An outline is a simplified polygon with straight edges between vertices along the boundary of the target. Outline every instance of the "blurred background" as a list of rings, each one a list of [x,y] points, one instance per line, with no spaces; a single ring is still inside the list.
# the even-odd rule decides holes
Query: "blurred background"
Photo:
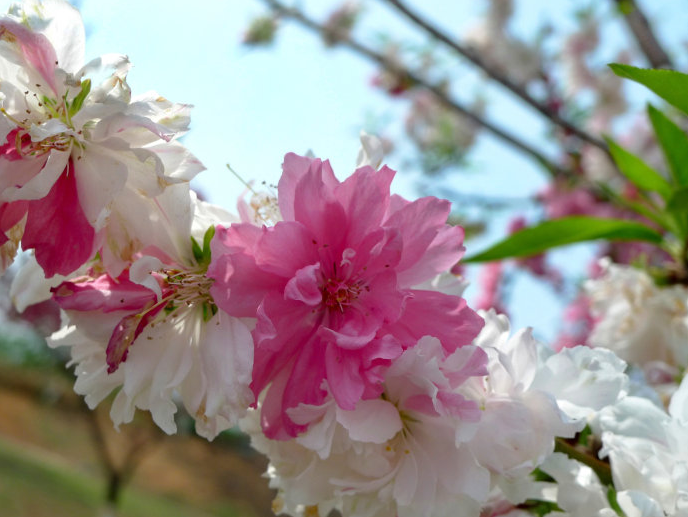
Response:
[[[431,194],[453,201],[452,221],[467,229],[467,254],[473,254],[518,228],[540,220],[575,213],[604,213],[606,199],[594,188],[599,180],[615,186],[614,170],[599,145],[600,133],[609,134],[636,152],[651,153],[654,148],[642,113],[647,97],[643,90],[614,77],[605,65],[611,62],[686,70],[686,11],[682,2],[549,0],[394,1],[258,0],[206,3],[182,1],[84,0],[71,2],[81,10],[87,30],[87,60],[105,53],[126,53],[134,65],[127,79],[134,94],[155,90],[172,101],[193,104],[191,129],[182,141],[208,167],[192,184],[209,201],[233,211],[245,187],[226,165],[259,188],[269,189],[278,181],[285,152],[329,158],[340,180],[354,171],[361,129],[382,138],[387,152],[384,162],[398,172],[392,190],[408,198]],[[266,465],[239,432],[227,432],[211,443],[194,436],[191,419],[179,414],[180,435],[165,437],[144,414],[118,432],[112,429],[106,402],[94,413],[72,391],[72,372],[64,366],[70,359],[46,347],[44,337],[59,327],[59,311],[50,303],[31,307],[21,316],[12,309],[8,293],[15,266],[0,281],[0,516],[16,517],[117,515],[126,516],[271,516],[271,493],[261,475]],[[496,306],[510,315],[514,328],[533,326],[538,337],[552,344],[578,335],[566,325],[583,323],[568,318],[582,282],[601,250],[590,246],[578,246],[533,259],[461,270],[471,283],[465,297],[477,308]]]

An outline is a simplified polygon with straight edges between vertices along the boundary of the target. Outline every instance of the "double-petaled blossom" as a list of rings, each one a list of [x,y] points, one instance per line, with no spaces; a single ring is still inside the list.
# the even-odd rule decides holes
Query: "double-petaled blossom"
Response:
[[[10,263],[20,241],[23,249],[34,249],[37,260],[48,276],[71,274],[101,250],[107,266],[114,265],[116,276],[131,257],[128,245],[136,235],[135,227],[129,229],[129,235],[122,236],[120,221],[133,206],[159,194],[169,185],[188,180],[204,167],[182,147],[172,140],[185,131],[188,124],[189,106],[174,104],[152,92],[133,100],[125,78],[130,63],[124,55],[106,55],[84,64],[84,28],[78,12],[67,2],[60,0],[44,2],[28,0],[21,6],[14,7],[7,16],[0,18],[0,248],[2,267]],[[107,70],[113,71],[102,83],[96,85],[90,77]]]
[[[438,338],[448,354],[472,341],[483,322],[462,298],[430,290],[413,288],[454,265],[463,255],[463,229],[446,225],[450,203],[429,196],[410,203],[399,196],[391,196],[389,186],[395,172],[383,166],[379,171],[369,166],[359,168],[344,182],[337,181],[328,162],[287,154],[278,188],[278,202],[283,220],[268,228],[245,223],[218,229],[212,244],[213,261],[207,273],[216,281],[210,291],[216,303],[229,314],[239,317],[259,317],[253,336],[256,348],[252,387],[256,397],[268,387],[262,407],[264,430],[271,437],[289,438],[306,429],[288,416],[288,410],[302,403],[320,405],[330,392],[339,407],[352,411],[359,400],[379,397],[385,370],[404,351],[427,334]]]
[[[168,255],[156,247],[149,247],[117,277],[112,277],[95,264],[85,275],[63,282],[53,289],[53,297],[69,317],[69,325],[51,336],[50,346],[70,346],[77,377],[75,390],[84,396],[92,409],[114,390],[119,388],[111,409],[111,416],[116,425],[131,421],[136,408],[150,411],[155,422],[167,433],[175,432],[174,415],[177,409],[174,398],[179,396],[188,413],[196,419],[196,432],[210,439],[235,424],[253,401],[250,385],[253,354],[253,344],[247,323],[218,310],[209,293],[211,281],[205,274],[210,258],[210,240],[215,224],[228,219],[217,220],[218,209],[196,201],[194,224],[187,226],[185,242],[190,243],[189,236],[196,238],[187,255]]]
[[[490,479],[487,470],[478,465],[465,443],[473,434],[481,412],[476,402],[466,399],[460,392],[461,385],[469,378],[485,374],[485,353],[475,346],[462,347],[448,355],[437,338],[423,337],[416,346],[406,349],[386,372],[383,395],[379,398],[359,401],[353,410],[341,409],[331,397],[321,406],[303,404],[288,411],[296,422],[311,423],[306,432],[291,440],[271,440],[264,437],[258,424],[258,413],[253,411],[241,424],[251,436],[253,445],[268,456],[271,462],[268,472],[273,487],[279,489],[274,510],[292,515],[327,515],[330,508],[337,508],[345,517],[366,516],[389,517],[477,515],[481,503],[489,492]]]
[[[510,335],[508,319],[491,312],[485,314],[486,325],[474,343],[448,354],[437,338],[423,337],[415,346],[407,348],[387,369],[380,398],[359,401],[353,410],[341,409],[330,396],[322,405],[301,404],[286,411],[295,423],[307,425],[307,430],[291,440],[270,440],[260,429],[258,411],[251,412],[241,424],[251,436],[253,445],[270,459],[268,471],[272,487],[279,489],[275,510],[292,515],[326,515],[334,507],[346,517],[476,516],[499,500],[519,504],[529,497],[542,496],[528,474],[548,461],[553,452],[555,436],[570,437],[583,428],[590,417],[625,394],[627,379],[623,372],[625,364],[607,351],[580,347],[556,353],[533,339],[528,328]]]

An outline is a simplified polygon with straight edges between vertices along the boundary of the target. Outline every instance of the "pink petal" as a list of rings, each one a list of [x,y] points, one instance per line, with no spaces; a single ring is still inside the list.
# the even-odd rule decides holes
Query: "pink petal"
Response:
[[[306,227],[298,222],[279,222],[273,227],[267,227],[263,228],[260,239],[257,243],[254,253],[256,264],[264,271],[287,278],[291,278],[299,270],[305,266],[318,262],[318,244]]]
[[[28,215],[22,245],[24,249],[35,249],[36,260],[43,269],[48,279],[58,273],[67,276],[88,261],[93,255],[95,232],[92,226],[88,223],[80,204],[72,163],[70,159],[67,171],[60,176],[50,191],[44,198],[29,201]]]
[[[114,373],[119,367],[122,362],[126,361],[130,347],[147,326],[165,306],[163,303],[154,308],[144,313],[139,313],[126,316],[120,320],[113,332],[108,343],[106,351],[106,361],[108,365],[108,374]]]
[[[238,317],[255,317],[257,309],[266,294],[277,290],[281,291],[286,283],[285,279],[264,271],[256,265],[254,257],[240,253],[214,257],[212,267],[208,268],[207,276],[215,280],[210,292],[216,304],[230,315]]]
[[[308,172],[302,177],[296,186],[294,198],[294,219],[302,224],[312,233],[317,245],[330,247],[336,250],[340,250],[345,237],[349,221],[343,208],[334,195],[333,189],[323,178],[323,165],[315,161]]]
[[[286,284],[284,294],[285,298],[293,300],[300,301],[309,306],[316,306],[320,304],[323,296],[319,286],[319,264],[306,266],[295,273],[295,276]]]
[[[353,174],[337,187],[336,192],[337,198],[345,209],[349,220],[349,232],[347,238],[349,245],[359,242],[370,229],[379,227],[388,208],[390,199],[390,184],[396,172],[386,167],[378,171],[369,166],[357,169]]]
[[[9,240],[7,234],[5,233],[19,223],[26,213],[28,209],[28,201],[16,201],[9,203],[0,203],[0,246]]]
[[[284,405],[283,398],[286,384],[289,380],[290,370],[286,369],[280,372],[274,379],[264,398],[261,408],[261,426],[266,437],[273,440],[289,440],[306,430],[307,426],[297,424],[289,418],[284,410]]]
[[[450,211],[450,202],[432,197],[425,197],[416,201],[409,203],[390,215],[384,224],[400,229],[404,244],[403,255],[398,267],[400,284],[404,286],[413,286],[435,276],[439,273],[448,269],[459,261],[463,253],[463,230],[459,227],[450,227],[445,224]]]
[[[19,44],[22,53],[27,62],[40,74],[56,95],[58,92],[55,81],[55,69],[57,60],[57,56],[53,47],[49,40],[42,34],[33,32],[22,25],[6,18],[0,21],[0,38],[10,42],[11,40],[7,35],[8,33],[15,38]]]
[[[357,402],[362,398],[364,391],[364,384],[361,377],[360,371],[360,363],[355,355],[351,354],[332,343],[325,351],[325,359],[328,383],[331,392],[338,406],[346,410],[354,410]]]
[[[319,159],[314,159],[297,155],[293,153],[289,153],[284,157],[283,168],[283,173],[278,184],[278,203],[283,220],[287,221],[291,221],[295,220],[295,214],[294,203],[297,185],[302,178],[313,166],[321,171],[323,181],[330,189],[334,189],[339,183],[334,175],[328,161],[323,164]]]
[[[462,298],[433,291],[412,290],[413,297],[407,300],[403,315],[395,324],[390,326],[392,333],[408,346],[412,346],[423,336],[432,336],[438,338],[446,351],[451,353],[458,348],[471,344],[484,325],[484,321],[477,313],[467,306],[466,301]]]
[[[90,311],[97,310],[106,313],[123,310],[132,311],[139,311],[156,300],[156,293],[142,285],[131,282],[126,272],[116,280],[107,275],[102,275],[94,280],[78,283],[67,281],[52,289],[53,299],[65,310]]]
[[[255,314],[257,318],[256,327],[252,334],[255,345],[255,349],[252,388],[257,397],[285,365],[291,364],[294,358],[299,352],[300,347],[312,337],[314,330],[315,317],[310,308],[299,302],[285,299],[276,293],[272,293],[265,297]]]

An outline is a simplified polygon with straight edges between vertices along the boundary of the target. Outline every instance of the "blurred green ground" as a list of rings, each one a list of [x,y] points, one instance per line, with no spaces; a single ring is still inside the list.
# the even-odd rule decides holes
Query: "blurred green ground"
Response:
[[[105,517],[105,496],[107,485],[105,473],[93,435],[93,413],[85,409],[82,400],[71,391],[72,377],[59,369],[42,367],[23,367],[0,360],[0,517]],[[248,449],[244,438],[230,434],[211,443],[192,435],[165,436],[143,416],[131,426],[123,426],[120,433],[114,431],[107,415],[108,403],[96,414],[109,449],[115,457],[127,448],[129,441],[140,440],[146,444],[141,453],[141,462],[122,494],[117,517],[265,517],[272,516],[270,504],[273,497],[261,475],[265,468],[264,460]]]
[[[104,508],[103,501],[103,485],[102,480],[84,474],[53,459],[47,458],[35,449],[27,450],[26,446],[0,439],[0,505],[2,517],[91,517],[100,515]],[[245,511],[229,504],[218,506],[213,513],[208,513],[186,503],[166,497],[147,493],[134,489],[125,490],[118,515],[122,517],[208,517],[212,516],[237,517],[245,515]]]

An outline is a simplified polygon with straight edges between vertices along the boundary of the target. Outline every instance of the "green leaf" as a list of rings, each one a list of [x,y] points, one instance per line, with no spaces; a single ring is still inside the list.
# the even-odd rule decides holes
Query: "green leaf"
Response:
[[[190,237],[192,246],[192,250],[194,257],[199,264],[202,262],[203,258],[203,251],[193,236]]]
[[[73,100],[69,108],[69,113],[70,117],[75,115],[81,108],[85,99],[90,92],[91,88],[91,79],[86,79],[81,82],[81,90],[77,96]]]
[[[688,186],[676,190],[670,198],[667,203],[667,210],[673,212],[683,212],[688,211]]]
[[[654,222],[660,227],[670,231],[675,231],[676,228],[672,221],[664,211],[655,210],[654,207],[648,206],[642,203],[630,200],[619,194],[605,184],[600,182],[595,185],[612,201],[620,206],[634,211],[649,220]]]
[[[669,103],[688,115],[688,75],[673,70],[653,69],[644,69],[622,64],[610,64],[609,66],[617,76],[630,79],[644,85]]]
[[[612,219],[606,219],[583,216],[574,216],[544,222],[534,227],[524,229],[508,237],[485,251],[461,260],[465,262],[483,262],[515,257],[525,257],[535,255],[554,247],[599,239],[618,240],[632,240],[645,241],[657,244],[661,243],[662,237],[658,232],[642,224],[633,221]]]
[[[642,190],[659,193],[666,200],[671,196],[672,188],[670,184],[661,175],[661,174],[648,165],[640,158],[621,147],[609,138],[605,138],[610,149],[610,151],[618,167],[627,179]]]
[[[665,155],[675,183],[680,186],[688,185],[688,136],[685,132],[663,113],[652,106],[648,104],[648,114],[652,123],[655,133]]]

